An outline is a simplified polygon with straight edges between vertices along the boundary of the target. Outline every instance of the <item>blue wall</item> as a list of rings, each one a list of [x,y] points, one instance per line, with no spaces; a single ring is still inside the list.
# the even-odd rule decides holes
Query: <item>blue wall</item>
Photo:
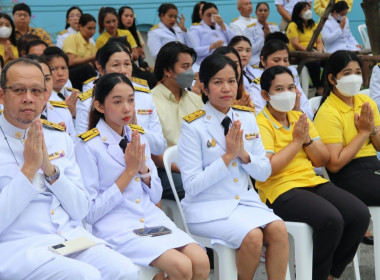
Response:
[[[32,26],[42,27],[50,33],[54,42],[58,32],[64,29],[65,23],[65,15],[68,8],[72,6],[80,6],[85,13],[91,13],[96,19],[99,8],[103,6],[111,6],[117,9],[121,6],[128,5],[134,9],[137,19],[137,25],[140,30],[147,30],[159,21],[156,10],[163,1],[153,0],[125,1],[117,0],[99,1],[101,0],[67,0],[63,1],[53,0],[24,0],[20,1],[14,0],[0,0],[0,5],[2,10],[10,14],[14,4],[18,2],[24,2],[31,6],[32,12]],[[364,14],[360,5],[361,1],[355,0],[353,9],[349,15],[351,29],[355,37],[360,44],[362,43],[357,27],[359,25],[365,23]],[[218,6],[219,12],[227,23],[239,15],[236,6],[236,0],[219,0],[213,2]],[[191,21],[191,15],[193,6],[197,1],[181,0],[175,2],[180,12],[184,14],[186,18],[186,25],[190,27]],[[279,23],[280,17],[276,10],[274,0],[268,1],[271,11],[269,21]],[[254,5],[260,1],[253,1]],[[318,21],[318,16],[313,18]],[[94,38],[98,37],[97,33]]]

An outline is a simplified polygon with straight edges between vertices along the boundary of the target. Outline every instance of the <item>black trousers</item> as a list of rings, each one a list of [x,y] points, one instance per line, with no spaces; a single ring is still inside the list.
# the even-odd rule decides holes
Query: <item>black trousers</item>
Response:
[[[331,181],[340,188],[344,189],[353,194],[364,202],[368,206],[380,206],[380,162],[375,155],[370,157],[366,157],[355,159],[348,164],[337,173],[332,173],[327,170]]]
[[[313,61],[305,63],[306,68],[307,67],[309,74],[310,78],[312,81],[313,86],[317,89],[318,89],[318,87],[322,86],[321,73],[321,62],[319,61]]]
[[[160,178],[163,189],[162,199],[166,199],[175,200],[175,198],[170,185],[166,172],[164,168],[157,168],[159,178]],[[181,174],[176,172],[172,172],[173,179],[177,192],[179,199],[181,200],[185,197],[185,192],[183,188],[183,182],[182,184]]]
[[[326,280],[329,274],[337,278],[342,274],[345,268],[352,260],[356,252],[362,238],[368,228],[370,216],[367,206],[357,198],[351,194],[337,187],[329,182],[314,187],[306,188],[295,188],[288,191],[281,195],[271,204],[267,202],[268,206],[273,209],[276,214],[286,221],[301,222],[306,223],[313,228],[313,280]]]

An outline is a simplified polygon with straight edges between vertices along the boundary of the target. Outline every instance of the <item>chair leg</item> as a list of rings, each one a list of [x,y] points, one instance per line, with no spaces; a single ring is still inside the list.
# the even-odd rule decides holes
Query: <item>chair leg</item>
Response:
[[[236,250],[229,248],[219,244],[215,244],[213,247],[214,252],[216,252],[217,256],[214,255],[214,279],[225,280],[237,280],[236,256]]]
[[[354,258],[352,262],[353,268],[354,270],[355,280],[361,280],[359,267],[358,254],[359,253],[356,253]]]
[[[369,207],[373,227],[374,243],[374,256],[375,272],[376,280],[380,280],[380,207]]]

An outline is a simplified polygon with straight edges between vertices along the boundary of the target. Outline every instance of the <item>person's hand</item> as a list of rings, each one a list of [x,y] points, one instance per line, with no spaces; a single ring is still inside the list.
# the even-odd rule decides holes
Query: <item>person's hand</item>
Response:
[[[360,116],[356,113],[355,112],[354,122],[357,129],[359,133],[369,134],[367,135],[369,136],[373,131],[375,126],[374,123],[374,114],[373,110],[368,102],[367,102],[362,105]]]
[[[50,176],[55,173],[55,169],[53,165],[51,163],[49,159],[48,153],[45,141],[42,133],[42,147],[43,161],[41,167],[42,170],[45,176]],[[51,183],[53,183],[52,181]]]
[[[181,16],[179,17],[178,15],[179,22],[177,19],[177,24],[183,32],[187,32],[187,29],[185,25],[185,18],[183,14],[181,12]]]
[[[15,59],[12,49],[12,46],[10,40],[7,40],[4,48],[4,60],[5,62]]]
[[[199,72],[195,73],[195,81],[192,87],[191,91],[199,95],[201,95],[200,81],[199,78]]]
[[[235,101],[234,104],[238,105],[251,107],[250,101],[251,103],[251,98],[249,94],[245,94],[245,95],[240,98],[240,99]]]
[[[231,157],[233,159],[237,157],[241,151],[241,147],[243,131],[244,130],[240,130],[241,126],[241,124],[239,120],[233,122],[231,127],[225,137],[226,141],[226,154],[229,154]]]
[[[124,157],[126,165],[128,170],[130,170],[131,174],[135,174],[142,168],[142,164],[145,163],[143,160],[145,156],[145,144],[143,145],[140,144],[140,136],[137,130],[136,130],[132,132],[131,139],[130,143],[128,143],[125,151]]]
[[[358,44],[355,46],[361,49],[364,49],[362,48],[364,47],[359,44]]]
[[[265,38],[269,33],[270,35],[271,31],[268,23],[266,21],[263,27],[264,37]]]
[[[145,59],[145,53],[143,48],[142,47],[138,47],[137,49],[139,57],[139,58],[144,59]]]
[[[307,120],[306,114],[302,114],[299,118],[295,123],[294,128],[292,133],[293,137],[293,141],[303,144],[307,143],[310,141],[309,130],[309,124]]]
[[[65,122],[59,122],[58,124],[62,126],[64,129],[64,131],[67,131],[67,128]]]
[[[214,14],[214,22],[220,26],[224,31],[225,29],[226,28],[222,18],[219,14]]]
[[[300,102],[301,94],[297,87],[296,88],[296,99],[295,104],[293,108],[293,110],[297,111],[301,111]]]
[[[223,46],[224,42],[223,40],[218,40],[216,41],[210,45],[210,51],[214,49],[216,49],[222,46]]]
[[[345,26],[346,22],[346,17],[345,17],[341,20],[340,24],[340,28],[343,30]]]
[[[66,97],[65,100],[66,103],[71,114],[74,119],[76,115],[76,104],[79,92],[79,90],[73,90],[70,96]]]

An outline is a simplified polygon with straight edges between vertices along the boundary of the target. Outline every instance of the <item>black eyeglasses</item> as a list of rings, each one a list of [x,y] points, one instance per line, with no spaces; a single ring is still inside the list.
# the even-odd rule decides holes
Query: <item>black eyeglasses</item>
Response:
[[[24,86],[8,86],[10,87],[5,87],[5,89],[10,89],[12,93],[18,96],[21,96],[26,94],[28,90],[35,96],[38,97],[45,93],[46,89],[47,88],[39,87],[32,87],[28,88]]]

